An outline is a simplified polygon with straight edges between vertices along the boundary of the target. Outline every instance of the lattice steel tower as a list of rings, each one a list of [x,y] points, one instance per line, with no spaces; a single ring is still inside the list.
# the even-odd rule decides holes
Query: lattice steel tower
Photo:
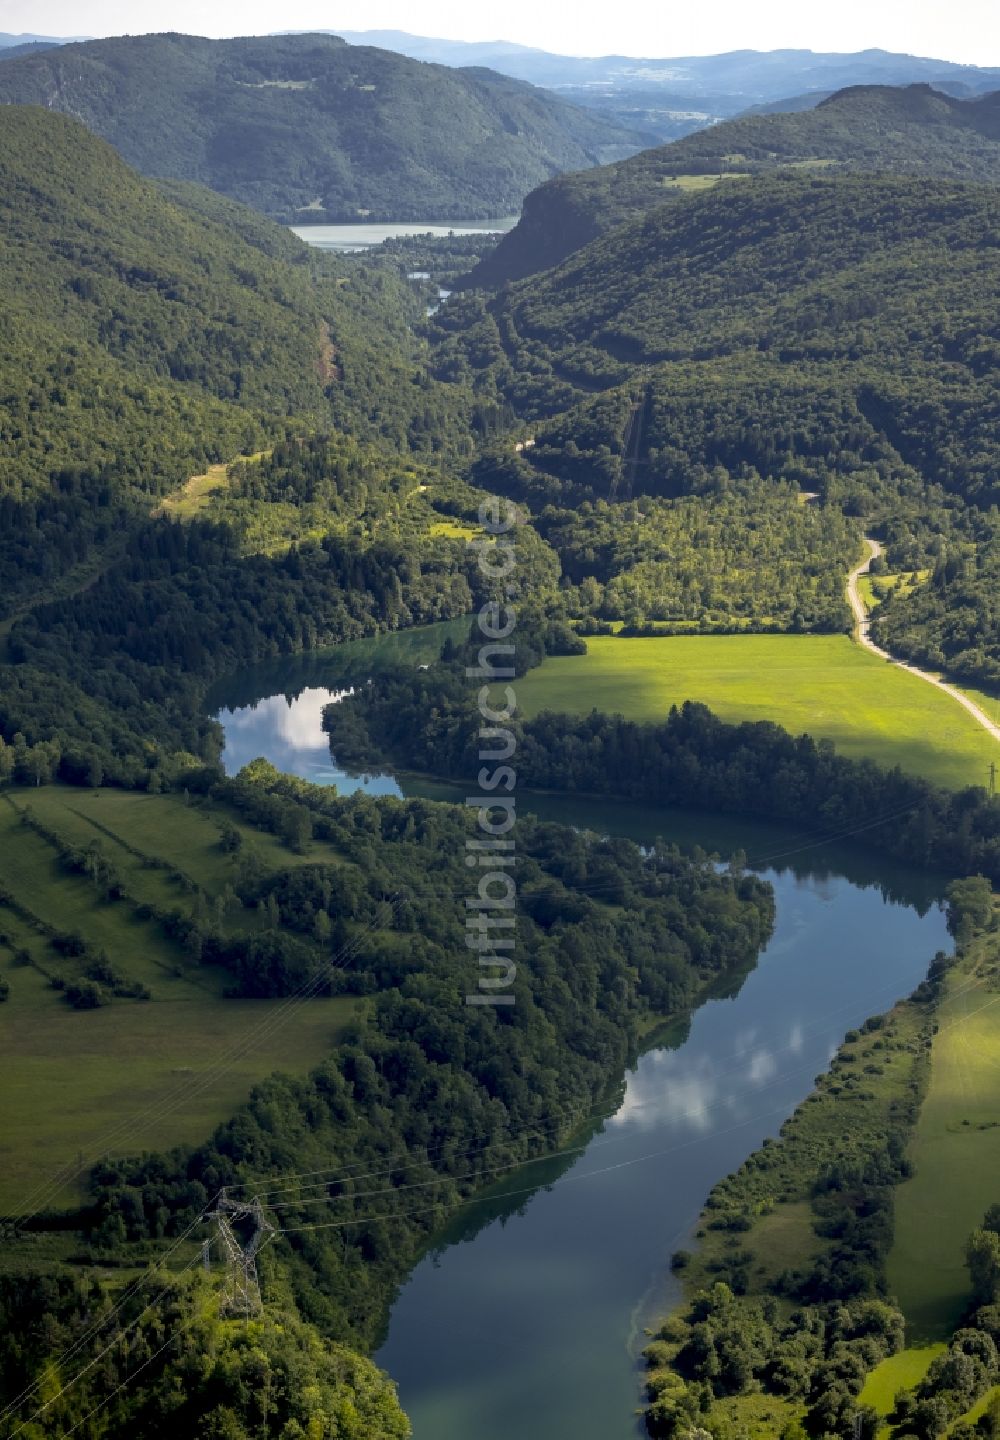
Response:
[[[263,1308],[255,1259],[265,1243],[275,1232],[275,1228],[267,1219],[259,1196],[248,1202],[233,1201],[221,1190],[216,1210],[208,1218],[214,1220],[219,1253],[227,1265],[228,1276],[221,1307],[222,1313],[248,1318],[260,1314]]]

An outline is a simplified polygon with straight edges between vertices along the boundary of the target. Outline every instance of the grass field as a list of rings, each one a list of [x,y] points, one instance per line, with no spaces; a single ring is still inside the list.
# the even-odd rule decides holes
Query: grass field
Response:
[[[428,532],[431,537],[440,536],[457,539],[470,540],[474,539],[483,532],[480,527],[474,526],[449,518],[431,522]]]
[[[894,1246],[889,1256],[888,1275],[891,1290],[897,1295],[915,1341],[939,1339],[953,1329],[969,1299],[969,1279],[964,1263],[964,1249],[969,1233],[980,1224],[986,1209],[1000,1199],[1000,981],[981,967],[976,975],[955,971],[939,1013],[939,1029],[933,1044],[930,1082],[910,1151],[915,1173],[897,1192]]]
[[[1000,1398],[1000,1386],[994,1386],[989,1389],[972,1407],[955,1421],[948,1433],[952,1434],[957,1426],[961,1424],[973,1424],[981,1418]]]
[[[220,894],[232,878],[233,861],[219,846],[219,821],[229,818],[268,869],[342,857],[326,846],[316,845],[301,857],[217,807],[209,814],[175,796],[51,787],[10,792],[0,799],[0,876],[17,905],[0,907],[0,972],[10,984],[10,998],[0,1006],[0,1213],[14,1213],[61,1169],[101,1155],[203,1140],[246,1099],[254,1085],[275,1070],[302,1075],[328,1055],[359,1003],[351,999],[315,999],[288,1009],[285,1001],[244,1001],[224,998],[229,972],[197,963],[136,908],[136,902],[181,909],[192,903],[196,885],[209,897]],[[104,950],[119,970],[150,987],[150,1000],[117,999],[98,1010],[74,1011],[50,984],[51,975],[73,975],[75,962],[58,954],[33,919],[80,932],[91,951]],[[95,841],[113,864],[130,898],[110,902],[87,876],[67,872],[58,858],[58,846],[20,822],[24,806],[61,842],[83,849]],[[229,930],[245,930],[259,923],[255,913],[238,908],[225,922]],[[50,1203],[74,1203],[83,1194],[76,1179],[54,1191]],[[13,964],[14,951],[27,950],[31,964]],[[173,868],[152,868],[149,859]]]
[[[688,193],[697,193],[713,188],[722,182],[744,180],[750,178],[746,173],[722,173],[721,174],[681,175],[662,178],[660,183],[666,188],[682,191]]]
[[[794,732],[832,740],[841,753],[856,758],[866,756],[886,766],[896,765],[942,784],[957,787],[987,783],[989,763],[1000,759],[1000,746],[953,700],[926,683],[860,649],[845,636],[756,636],[588,637],[588,655],[551,657],[517,683],[518,702],[528,717],[544,709],[584,714],[594,708],[638,720],[662,719],[671,705],[689,699],[705,702],[726,721],[771,720]]]
[[[898,592],[903,596],[907,596],[928,579],[930,574],[928,570],[909,572],[884,573],[874,577],[869,574],[862,574],[858,580],[858,592],[867,610],[875,609],[883,597],[877,591],[890,592]]]
[[[895,1397],[899,1391],[913,1388],[922,1380],[934,1359],[947,1348],[943,1342],[929,1345],[908,1348],[885,1360],[870,1372],[859,1398],[862,1405],[871,1406],[882,1416],[888,1415],[894,1407]]]
[[[246,1100],[254,1084],[276,1070],[302,1075],[328,1055],[358,1002],[346,999],[313,1000],[299,1006],[277,1027],[283,1001],[235,1001],[207,995],[187,996],[162,983],[149,1003],[117,1003],[96,1011],[76,1012],[56,1002],[43,977],[31,967],[8,972],[12,997],[0,1007],[0,1214],[17,1213],[41,1185],[66,1166],[108,1152],[116,1154],[202,1141]],[[78,1180],[58,1187],[49,1203],[72,1203],[83,1197]]]
[[[205,473],[191,477],[183,486],[162,501],[154,513],[184,519],[191,518],[207,505],[213,493],[225,487],[228,482],[228,464],[220,463],[209,467]]]

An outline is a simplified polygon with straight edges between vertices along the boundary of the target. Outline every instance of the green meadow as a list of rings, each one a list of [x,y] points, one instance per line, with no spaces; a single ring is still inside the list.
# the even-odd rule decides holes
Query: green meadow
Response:
[[[142,912],[142,905],[181,909],[222,895],[232,878],[234,861],[219,845],[220,821],[233,823],[266,868],[342,858],[317,843],[306,857],[294,855],[273,837],[243,824],[216,804],[205,810],[176,796],[53,787],[8,792],[0,801],[0,869],[3,889],[15,902],[0,905],[0,973],[10,986],[9,999],[0,1005],[0,1214],[17,1212],[43,1192],[48,1204],[73,1204],[83,1197],[75,1174],[50,1192],[45,1188],[61,1170],[100,1155],[202,1141],[248,1097],[254,1085],[276,1070],[303,1075],[328,1055],[359,1004],[355,999],[249,1000],[226,998],[229,972],[197,963]],[[38,923],[56,919],[61,930],[77,930],[92,951],[104,950],[119,970],[149,988],[149,1000],[118,998],[95,1010],[74,1010],[51,984],[54,976],[73,978],[73,961],[59,954]],[[26,808],[61,843],[84,849],[95,841],[114,867],[129,897],[112,901],[87,876],[67,872],[59,858],[59,844],[23,824],[20,813]],[[229,930],[249,930],[258,918],[240,907],[225,922]]]
[[[861,1404],[875,1409],[880,1416],[888,1416],[893,1409],[898,1392],[913,1389],[925,1376],[931,1364],[947,1348],[943,1341],[931,1345],[909,1347],[883,1361],[870,1372],[859,1398]]]
[[[939,1010],[939,1027],[933,1043],[930,1081],[910,1151],[915,1174],[897,1192],[894,1242],[888,1264],[889,1287],[898,1298],[915,1342],[941,1339],[956,1327],[971,1294],[963,1256],[969,1233],[980,1225],[986,1210],[1000,1199],[1000,969],[984,947],[982,957],[972,972],[965,967],[953,973],[948,994]]]
[[[847,636],[737,636],[587,637],[587,655],[551,657],[517,683],[518,702],[527,717],[546,709],[580,714],[596,709],[640,721],[659,721],[672,706],[689,699],[704,702],[727,722],[771,720],[792,731],[831,740],[842,754],[901,768],[952,788],[987,784],[990,761],[1000,761],[1000,747],[954,700],[923,681],[859,648]]]

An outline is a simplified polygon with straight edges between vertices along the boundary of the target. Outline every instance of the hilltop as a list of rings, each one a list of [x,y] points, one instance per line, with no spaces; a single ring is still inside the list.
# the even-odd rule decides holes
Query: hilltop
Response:
[[[521,222],[474,272],[472,282],[490,287],[546,269],[627,220],[695,190],[712,186],[724,178],[793,169],[891,173],[994,183],[1000,181],[1000,91],[963,101],[920,84],[902,88],[857,86],[834,94],[811,110],[737,118],[617,163],[550,181],[526,197]]]
[[[72,114],[116,147],[128,162],[148,175],[194,180],[283,220],[487,218],[513,212],[530,189],[558,173],[618,159],[642,147],[643,139],[621,126],[520,81],[483,69],[452,70],[373,48],[350,47],[337,37],[313,34],[215,41],[175,33],[85,42],[10,60],[0,70],[0,102],[42,105]]]

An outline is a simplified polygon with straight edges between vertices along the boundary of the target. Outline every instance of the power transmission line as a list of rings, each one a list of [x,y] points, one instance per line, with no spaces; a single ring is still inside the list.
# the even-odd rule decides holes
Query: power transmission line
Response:
[[[217,1206],[209,1217],[215,1221],[218,1246],[227,1266],[227,1282],[219,1313],[249,1318],[260,1314],[263,1308],[256,1266],[256,1256],[275,1232],[275,1228],[266,1217],[260,1197],[245,1203],[231,1200],[224,1189],[220,1194]],[[236,1227],[242,1223],[251,1227],[246,1240],[241,1240]]]

